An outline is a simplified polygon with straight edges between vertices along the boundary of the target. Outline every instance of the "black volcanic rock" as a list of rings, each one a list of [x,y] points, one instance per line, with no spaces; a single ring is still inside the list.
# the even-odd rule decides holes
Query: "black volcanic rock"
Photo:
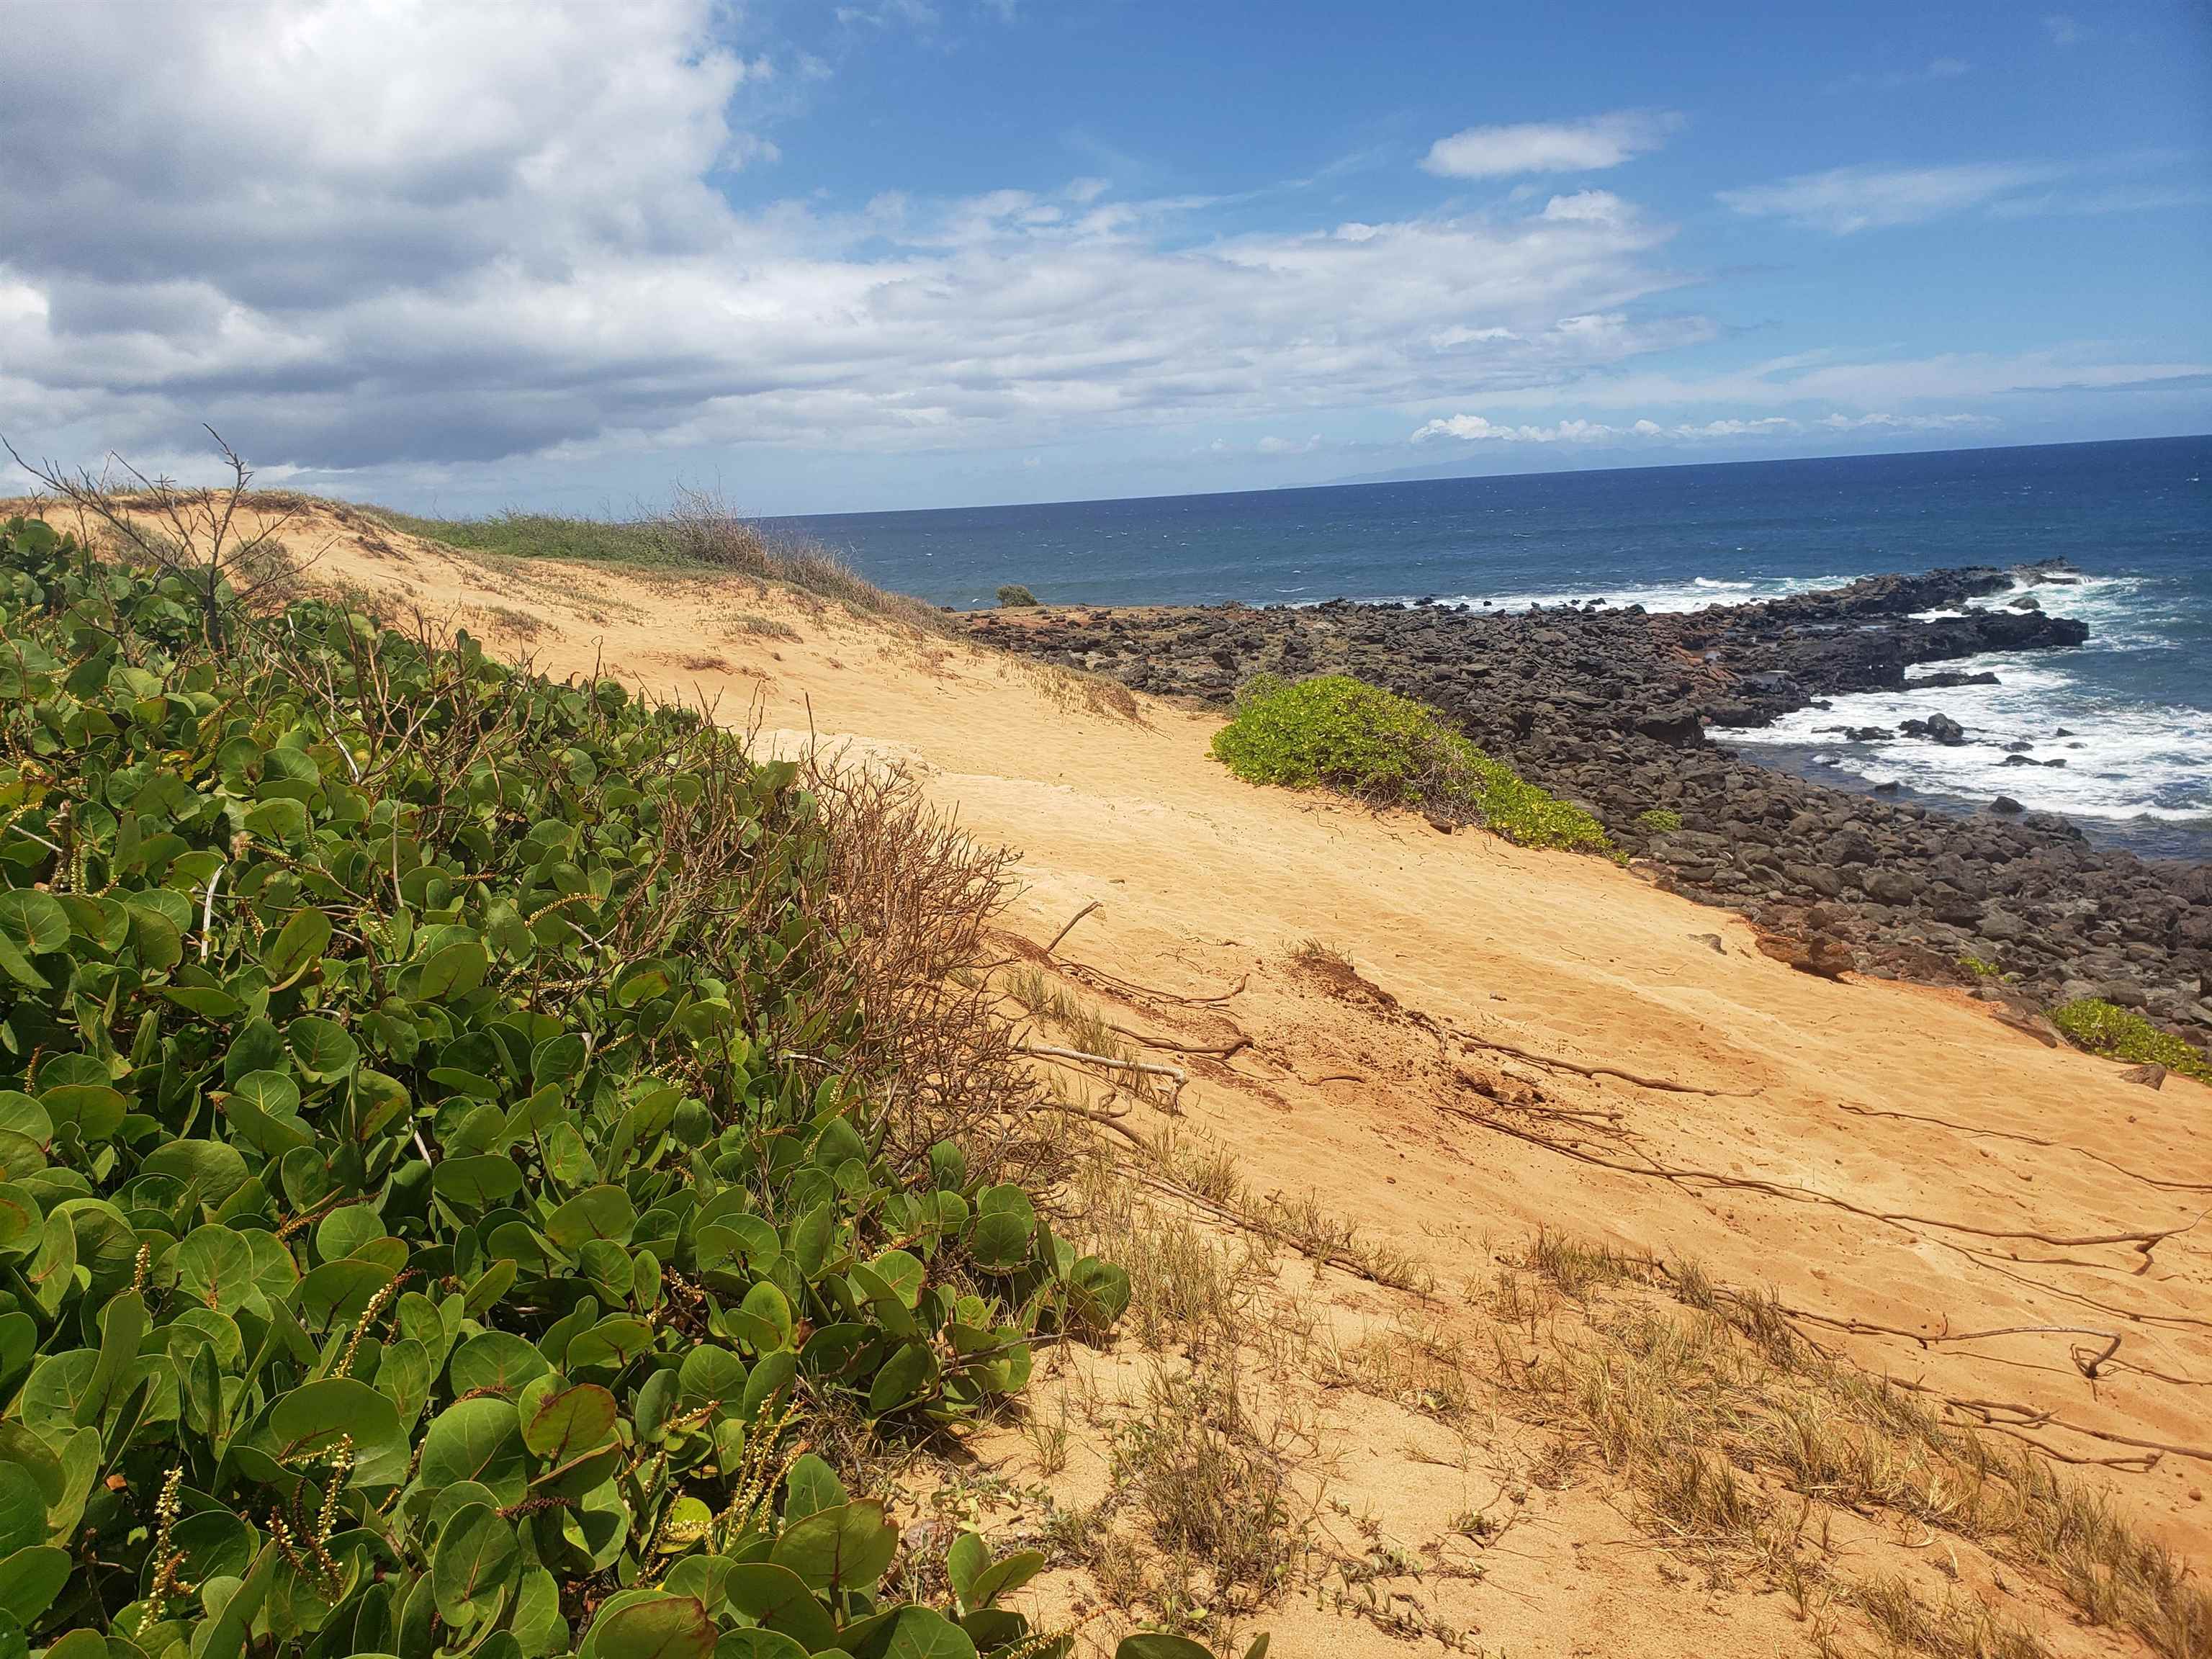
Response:
[[[1972,673],[1958,671],[1942,671],[1905,680],[1904,689],[1913,690],[1946,689],[1972,685],[1996,685],[2002,683],[1995,672],[1986,671]]]

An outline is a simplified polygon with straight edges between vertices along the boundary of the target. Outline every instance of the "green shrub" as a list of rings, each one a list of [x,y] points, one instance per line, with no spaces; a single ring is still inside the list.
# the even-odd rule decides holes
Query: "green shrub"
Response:
[[[2002,976],[2002,971],[1999,964],[1971,953],[1962,953],[1955,958],[1958,966],[1977,978],[1996,978]]]
[[[1002,608],[1036,607],[1040,603],[1030,589],[1019,584],[1006,584],[996,589],[996,599]]]
[[[2069,1002],[2051,1011],[2053,1022],[2075,1046],[2106,1058],[2132,1063],[2154,1063],[2203,1082],[2212,1083],[2212,1061],[2181,1039],[2158,1028],[2142,1014],[2099,999],[2087,998]]]
[[[1590,814],[1528,782],[1451,730],[1426,706],[1350,677],[1333,674],[1293,683],[1271,676],[1257,677],[1240,690],[1233,718],[1213,738],[1212,752],[1245,781],[1302,788],[1325,787],[1378,805],[1416,808],[1455,822],[1479,823],[1521,845],[1613,854],[1602,828]]]
[[[1639,828],[1650,835],[1664,835],[1681,830],[1684,820],[1679,811],[1664,808],[1650,808],[1639,813],[1635,820]]]
[[[992,1605],[1044,1564],[955,1540],[942,1610],[878,1601],[898,1539],[878,1503],[853,1500],[801,1437],[817,1416],[882,1426],[958,1423],[1024,1387],[1040,1334],[1109,1326],[1127,1301],[1127,1276],[1060,1241],[1023,1190],[977,1169],[959,1144],[909,1145],[887,1102],[914,1092],[862,973],[878,928],[859,927],[828,802],[791,763],[757,764],[738,738],[684,712],[641,706],[612,682],[556,684],[315,603],[233,628],[209,651],[184,584],[98,565],[44,525],[0,527],[0,1650],[234,1658],[467,1651],[510,1659],[585,1650],[609,1659],[739,1653],[992,1653],[1031,1641],[1023,1620]]]

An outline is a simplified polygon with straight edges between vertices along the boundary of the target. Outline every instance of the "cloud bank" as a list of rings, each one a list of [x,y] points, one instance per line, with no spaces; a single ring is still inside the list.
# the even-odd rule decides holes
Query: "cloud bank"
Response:
[[[1711,333],[1697,316],[1644,317],[1637,303],[1680,282],[1660,258],[1670,231],[1601,191],[1517,208],[1205,239],[1188,203],[1117,200],[1101,179],[934,202],[890,197],[845,210],[774,198],[771,144],[744,121],[780,71],[715,43],[713,0],[532,6],[526,29],[499,7],[256,2],[139,10],[128,31],[100,8],[53,9],[0,67],[0,430],[41,442],[149,447],[210,417],[249,454],[317,471],[757,442],[887,449],[1038,442],[1078,429],[1413,401],[1551,383]],[[1626,153],[1647,118],[1611,118],[1570,129],[1588,155]]]

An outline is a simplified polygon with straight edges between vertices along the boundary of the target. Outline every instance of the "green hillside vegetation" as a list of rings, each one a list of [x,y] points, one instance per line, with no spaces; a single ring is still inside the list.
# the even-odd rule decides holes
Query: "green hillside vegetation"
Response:
[[[1480,824],[1520,845],[1614,854],[1613,845],[1594,816],[1527,781],[1452,730],[1427,706],[1350,677],[1329,675],[1295,682],[1260,675],[1240,690],[1232,719],[1213,738],[1212,753],[1246,781],[1300,788],[1327,787],[1377,805],[1414,808],[1453,823]]]
[[[0,1648],[63,1656],[589,1655],[605,1659],[1048,1654],[1067,1644],[996,1605],[1044,1565],[960,1535],[933,1607],[888,1593],[898,1529],[812,1451],[972,1420],[1024,1389],[1037,1342],[1106,1330],[1128,1301],[1127,1276],[1061,1240],[1023,1184],[1052,1153],[1028,1123],[1031,1084],[987,1003],[957,983],[1000,895],[1004,871],[886,783],[854,783],[749,757],[738,740],[682,710],[644,706],[612,683],[556,684],[320,602],[254,621],[225,610],[220,651],[188,579],[103,566],[39,523],[0,526]],[[1196,1652],[1139,1637],[1131,1653]]]

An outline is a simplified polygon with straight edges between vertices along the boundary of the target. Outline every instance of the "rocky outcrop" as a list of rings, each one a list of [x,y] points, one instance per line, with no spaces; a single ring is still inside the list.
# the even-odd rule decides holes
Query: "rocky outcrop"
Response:
[[[1670,889],[1742,912],[1797,966],[1961,984],[2025,1007],[2120,984],[2166,1027],[2202,1042],[2212,1030],[2212,867],[2154,863],[2091,846],[2065,819],[2020,809],[1964,815],[1820,787],[1742,758],[1724,746],[1725,734],[1845,692],[1904,686],[1906,668],[1989,653],[2067,649],[2087,636],[2079,621],[2002,606],[1919,621],[2005,592],[2015,573],[1975,568],[1872,578],[1828,592],[1681,616],[1596,607],[1501,614],[1431,605],[1105,611],[1079,608],[969,619],[978,637],[1156,692],[1224,703],[1251,674],[1348,672],[1438,707],[1474,740],[1548,788],[1590,809]],[[1966,742],[1971,734],[1940,714],[1925,724],[1938,742]],[[1643,816],[1656,807],[1680,815],[1680,830],[1661,830]],[[2033,574],[2060,581],[2063,568],[2041,566]]]

